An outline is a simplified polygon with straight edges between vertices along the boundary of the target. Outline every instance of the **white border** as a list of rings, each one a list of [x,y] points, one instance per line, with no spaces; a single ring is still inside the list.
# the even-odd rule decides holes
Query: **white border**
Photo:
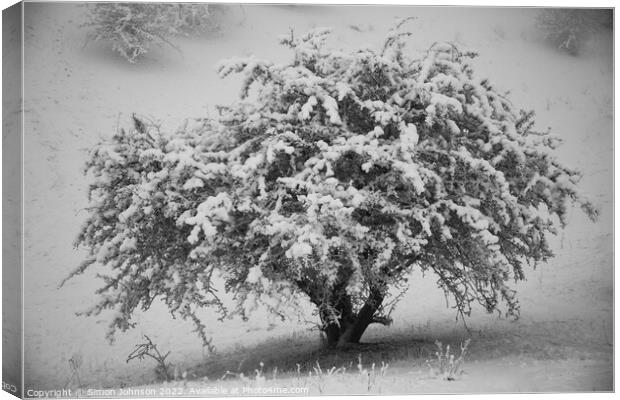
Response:
[[[306,0],[296,1],[277,0],[265,1],[247,0],[242,3],[266,4],[283,3],[316,4],[327,5],[331,4],[350,5],[376,4],[381,5],[451,6],[506,7],[602,7],[606,8],[615,7],[615,2],[608,0],[575,1],[577,0],[512,1],[499,2],[495,1],[469,1],[465,0],[435,1],[391,0],[390,1],[346,0],[331,1],[325,0],[318,0],[310,1]],[[508,399],[535,398],[577,400],[585,397],[591,399],[603,399],[615,397],[615,394],[606,393],[588,394],[562,394],[514,394],[458,395],[460,399],[469,400],[477,399],[481,396],[496,399]],[[616,155],[614,150],[614,266],[616,265],[616,251],[618,244],[615,232],[619,216],[615,213],[616,200],[619,193],[617,182],[618,171],[616,163]],[[302,398],[320,400],[328,398],[336,398],[345,400],[354,399],[359,400],[360,396],[310,396],[306,397],[293,397],[289,399],[297,399]],[[616,118],[615,95],[618,88],[615,76],[618,71],[614,56],[614,148],[615,150],[615,133],[618,127]],[[614,333],[617,332],[615,313],[618,308],[618,303],[615,293],[617,281],[614,272]],[[13,0],[0,0],[1,9],[4,9],[14,4]],[[413,396],[386,396],[386,398],[397,400],[411,400]],[[16,398],[6,392],[0,391],[0,400]],[[453,399],[455,395],[432,395],[434,399]],[[614,33],[614,55],[617,54],[617,29]],[[23,229],[23,167],[22,169],[22,233]],[[24,349],[23,336],[23,325],[24,317],[22,313],[22,361]],[[615,377],[615,367],[618,360],[618,353],[616,350],[614,360],[614,379]],[[23,264],[22,267],[22,305],[24,300],[23,281]],[[24,154],[24,136],[22,131],[22,161]],[[23,42],[24,17],[22,9],[22,46]],[[24,366],[22,362],[22,387],[24,383]],[[235,399],[256,399],[256,397],[235,397]],[[2,155],[0,151],[0,175],[2,171]],[[23,67],[22,69],[22,94],[24,86]],[[230,3],[229,1],[214,0],[211,2]],[[24,127],[24,116],[22,112],[22,130]],[[142,0],[119,0],[137,2]],[[24,55],[22,50],[22,67],[24,60]],[[3,36],[0,28],[0,42]],[[0,298],[3,292],[0,284]],[[51,2],[51,0],[39,0],[43,2]],[[23,244],[23,234],[22,237],[22,251],[24,251]],[[0,213],[0,225],[3,220]],[[0,103],[3,97],[0,92]],[[0,319],[0,330],[3,323]],[[0,341],[0,351],[3,346]],[[367,396],[373,398],[381,396]],[[78,2],[76,1],[63,1],[67,2]],[[0,197],[2,190],[0,186]]]

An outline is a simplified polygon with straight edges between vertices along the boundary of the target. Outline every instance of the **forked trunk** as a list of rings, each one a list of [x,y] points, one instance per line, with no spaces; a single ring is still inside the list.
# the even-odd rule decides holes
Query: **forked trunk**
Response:
[[[362,336],[370,324],[376,321],[374,317],[383,300],[383,295],[378,291],[371,291],[370,296],[358,313],[352,313],[352,307],[351,303],[345,304],[340,303],[336,309],[340,314],[338,321],[329,321],[322,316],[324,324],[324,330],[327,340],[328,347],[341,347],[350,344],[355,344],[359,343]]]
[[[370,325],[371,321],[357,318],[354,321],[344,320],[339,321],[339,323],[331,322],[324,328],[327,340],[328,347],[340,347],[345,346],[348,344],[355,344],[359,343],[362,336],[366,329]]]

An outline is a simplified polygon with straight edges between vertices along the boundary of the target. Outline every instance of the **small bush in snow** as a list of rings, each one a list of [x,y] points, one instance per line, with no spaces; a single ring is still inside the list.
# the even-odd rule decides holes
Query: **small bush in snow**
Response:
[[[205,330],[195,311],[212,306],[224,316],[244,316],[258,303],[280,315],[302,297],[314,304],[329,345],[357,343],[370,323],[390,323],[388,298],[404,288],[414,267],[435,276],[439,287],[454,298],[459,315],[469,315],[472,303],[479,303],[490,313],[506,302],[508,315],[518,315],[519,306],[508,281],[524,279],[524,263],[544,261],[552,255],[546,236],[564,226],[567,209],[576,201],[593,218],[596,212],[577,192],[578,173],[560,164],[552,154],[558,140],[533,130],[533,114],[520,111],[487,80],[477,78],[469,61],[474,56],[446,43],[434,44],[422,58],[412,58],[404,51],[406,32],[393,31],[379,50],[336,51],[325,46],[330,30],[319,29],[300,37],[286,36],[281,41],[293,51],[291,62],[283,64],[252,58],[230,60],[219,65],[220,75],[242,74],[244,78],[239,102],[220,108],[220,115],[170,136],[135,118],[133,130],[121,132],[93,149],[86,169],[92,174],[90,215],[76,243],[88,247],[91,256],[72,275],[79,274],[95,262],[108,268],[100,302],[85,313],[90,316],[108,308],[115,311],[110,330],[131,328],[135,308],[148,309],[156,297],[162,299],[174,313],[193,320],[204,340]],[[223,304],[214,282],[222,282],[235,302]]]
[[[555,8],[542,10],[538,16],[537,21],[539,28],[543,31],[546,40],[561,49],[565,50],[571,54],[576,55],[583,46],[583,43],[604,27],[611,28],[613,24],[613,15],[612,10],[592,9],[573,9]]]
[[[154,360],[157,364],[155,371],[157,378],[164,381],[171,381],[174,377],[171,370],[172,368],[172,364],[166,361],[167,357],[170,355],[170,351],[163,355],[158,349],[157,347],[147,335],[143,335],[144,339],[144,342],[136,345],[134,349],[128,356],[126,362],[128,363],[135,359],[142,360],[147,357]]]
[[[222,6],[203,4],[145,3],[113,3],[96,3],[90,6],[89,21],[85,24],[93,29],[88,38],[94,40],[107,40],[112,42],[113,49],[118,52],[130,62],[134,63],[147,53],[153,44],[167,44],[173,46],[167,38],[172,35],[185,35],[209,32],[219,29],[218,17],[222,12]]]
[[[221,24],[225,13],[225,6],[217,4],[172,4],[169,12],[172,25],[176,33],[184,35],[195,35],[220,31],[222,28]]]

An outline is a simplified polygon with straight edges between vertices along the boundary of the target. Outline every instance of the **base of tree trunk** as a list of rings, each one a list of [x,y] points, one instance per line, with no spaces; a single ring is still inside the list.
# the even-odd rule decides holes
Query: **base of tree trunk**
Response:
[[[375,312],[379,309],[384,297],[384,292],[380,289],[371,289],[368,299],[357,313],[352,312],[353,309],[350,297],[346,295],[339,296],[337,304],[334,308],[340,313],[340,319],[336,322],[326,317],[322,317],[324,325],[324,331],[326,335],[328,347],[341,347],[352,344],[358,344],[362,336],[370,324],[374,322],[381,322],[381,319],[375,318]]]
[[[338,324],[331,324],[326,327],[325,332],[328,347],[335,348],[346,347],[353,344],[359,344],[362,336],[369,324],[363,321],[358,321],[346,323],[342,321]]]

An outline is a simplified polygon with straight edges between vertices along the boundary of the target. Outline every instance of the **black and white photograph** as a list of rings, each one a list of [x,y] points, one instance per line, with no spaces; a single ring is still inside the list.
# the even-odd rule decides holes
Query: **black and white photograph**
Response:
[[[614,5],[554,7],[389,4],[146,2],[26,2],[3,9],[3,390],[24,398],[115,398],[554,393],[613,393],[614,377]]]

